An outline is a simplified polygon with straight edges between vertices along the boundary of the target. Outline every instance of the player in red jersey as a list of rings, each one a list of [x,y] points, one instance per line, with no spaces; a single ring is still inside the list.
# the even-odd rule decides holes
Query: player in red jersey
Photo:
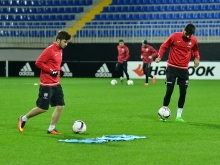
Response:
[[[156,81],[156,76],[152,76],[150,72],[151,72],[150,70],[151,64],[153,61],[153,56],[154,58],[157,54],[157,51],[151,46],[147,43],[147,40],[143,40],[142,42],[141,53],[141,58],[143,61],[143,71],[146,77],[145,80],[145,84],[143,85],[148,86],[148,77],[151,77],[152,79],[152,80],[153,85]]]
[[[65,31],[59,31],[56,37],[56,41],[51,45],[46,48],[38,58],[35,63],[36,66],[41,70],[40,75],[40,84],[38,98],[36,102],[36,107],[34,108],[25,115],[24,116],[20,116],[18,122],[18,131],[23,132],[26,121],[30,118],[45,112],[49,109],[49,105],[53,106],[57,106],[56,107],[52,115],[51,121],[47,133],[54,134],[60,134],[62,133],[56,131],[55,126],[59,119],[65,104],[64,100],[64,96],[62,88],[60,84],[60,68],[62,60],[62,49],[64,49],[67,45],[71,37],[70,34]]]
[[[127,80],[129,80],[129,75],[127,71],[127,62],[130,57],[129,51],[128,47],[124,45],[124,41],[123,40],[119,40],[119,45],[117,46],[118,54],[118,62],[116,64],[116,70],[119,76],[122,83],[123,85],[123,70],[126,76]]]
[[[156,63],[160,62],[164,54],[165,50],[170,46],[170,50],[167,63],[166,76],[166,93],[163,102],[163,106],[166,107],[169,105],[171,96],[173,92],[174,86],[177,78],[177,83],[179,86],[180,96],[179,96],[177,113],[176,120],[176,121],[181,122],[185,122],[181,117],[185,101],[189,79],[188,65],[190,61],[192,55],[195,57],[194,62],[194,67],[198,67],[199,65],[200,58],[198,44],[197,40],[195,36],[191,36],[194,34],[195,30],[195,26],[192,24],[187,24],[184,29],[183,32],[176,32],[170,35],[169,37],[161,46],[158,53],[158,58],[154,61],[158,62]]]

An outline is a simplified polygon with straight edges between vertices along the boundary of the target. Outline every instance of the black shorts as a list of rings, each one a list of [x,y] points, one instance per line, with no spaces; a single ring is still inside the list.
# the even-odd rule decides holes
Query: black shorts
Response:
[[[180,85],[184,85],[188,86],[189,78],[189,74],[188,70],[184,70],[176,68],[173,68],[168,66],[166,70],[166,84],[172,84],[174,85],[177,78],[177,84]]]
[[[64,100],[64,96],[63,91],[61,85],[56,85],[58,86],[40,86],[39,91],[38,98],[36,102],[37,107],[42,108],[40,109],[48,110],[49,108],[49,103],[52,107],[55,106],[64,106],[65,104]]]

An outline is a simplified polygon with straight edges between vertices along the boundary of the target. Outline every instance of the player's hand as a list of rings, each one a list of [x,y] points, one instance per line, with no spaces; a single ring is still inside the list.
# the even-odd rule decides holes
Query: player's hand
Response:
[[[157,63],[159,63],[161,60],[161,58],[156,58],[155,61]]]
[[[143,56],[141,56],[141,59],[143,59]]]
[[[200,60],[199,62],[199,60],[195,58],[194,63],[194,68],[198,67],[199,65]]]
[[[147,57],[150,59],[152,59],[152,56]]]
[[[51,72],[51,76],[56,77],[57,77],[58,73],[58,71],[54,70]]]

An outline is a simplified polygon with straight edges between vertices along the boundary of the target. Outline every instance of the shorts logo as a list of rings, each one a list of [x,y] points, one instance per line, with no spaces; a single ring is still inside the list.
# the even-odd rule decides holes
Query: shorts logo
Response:
[[[143,68],[144,67],[140,64],[139,63],[137,68],[133,70],[138,76],[144,76]]]
[[[96,72],[95,77],[112,77],[112,73],[110,73],[108,68],[105,62],[100,68],[101,69],[97,70],[97,74]]]
[[[44,93],[43,99],[48,99],[48,93]]]
[[[20,71],[19,74],[19,76],[34,76],[34,73],[31,68],[29,63],[27,62]]]

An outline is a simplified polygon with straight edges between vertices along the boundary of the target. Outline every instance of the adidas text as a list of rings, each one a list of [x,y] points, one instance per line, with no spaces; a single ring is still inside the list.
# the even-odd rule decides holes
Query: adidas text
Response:
[[[19,72],[19,76],[34,76],[34,72]]]
[[[112,73],[110,73],[108,68],[105,62],[100,68],[99,71],[98,69],[96,74],[95,72],[95,77],[112,77]]]

